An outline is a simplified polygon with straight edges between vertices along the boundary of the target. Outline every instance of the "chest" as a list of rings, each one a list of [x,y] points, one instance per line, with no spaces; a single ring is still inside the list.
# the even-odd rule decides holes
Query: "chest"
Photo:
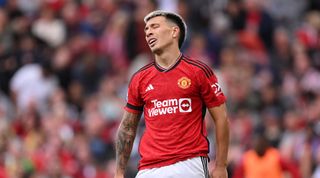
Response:
[[[150,103],[155,100],[165,100],[172,99],[187,98],[191,98],[199,96],[199,85],[195,74],[189,71],[179,70],[174,71],[176,72],[153,72],[148,75],[144,76],[144,77],[140,86],[140,93],[142,98],[146,104]]]

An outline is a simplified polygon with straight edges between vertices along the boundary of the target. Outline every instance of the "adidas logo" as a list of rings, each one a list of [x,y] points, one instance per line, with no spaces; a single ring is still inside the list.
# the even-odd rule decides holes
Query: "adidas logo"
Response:
[[[146,92],[154,89],[155,88],[151,85],[153,84],[149,84],[146,90],[145,89]]]

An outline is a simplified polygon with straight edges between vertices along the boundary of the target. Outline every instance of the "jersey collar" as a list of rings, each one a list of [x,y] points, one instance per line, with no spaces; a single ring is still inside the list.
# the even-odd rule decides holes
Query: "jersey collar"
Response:
[[[174,64],[173,64],[168,68],[167,69],[162,67],[161,66],[156,63],[158,62],[154,62],[154,64],[157,70],[161,72],[167,72],[175,68],[180,62],[183,55],[182,54],[181,52],[180,54],[176,60]]]

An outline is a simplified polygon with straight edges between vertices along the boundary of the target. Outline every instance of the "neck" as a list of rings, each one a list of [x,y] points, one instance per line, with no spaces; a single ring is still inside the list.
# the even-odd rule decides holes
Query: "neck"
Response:
[[[159,53],[155,53],[155,60],[157,64],[166,69],[170,68],[176,61],[180,55],[180,51],[179,48],[172,48],[170,49],[166,49]]]

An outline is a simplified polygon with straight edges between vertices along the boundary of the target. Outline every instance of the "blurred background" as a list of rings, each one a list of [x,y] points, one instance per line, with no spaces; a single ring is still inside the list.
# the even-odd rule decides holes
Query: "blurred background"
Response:
[[[186,20],[188,27],[188,36],[182,50],[186,55],[203,61],[212,67],[227,97],[231,131],[231,137],[228,168],[230,177],[240,176],[245,153],[253,147],[252,139],[262,134],[266,137],[269,143],[290,166],[296,170],[296,176],[305,178],[320,178],[320,48],[320,1],[316,0],[301,1],[295,0],[200,0],[33,0],[0,0],[0,178],[112,178],[115,168],[114,140],[116,131],[122,115],[129,77],[142,66],[153,60],[144,38],[144,26],[143,17],[152,10],[161,9],[177,12]],[[137,148],[144,125],[142,118],[128,168],[127,177],[135,177],[139,156]],[[212,120],[207,116],[209,135],[211,143],[210,159],[212,167],[214,162],[214,136]],[[294,176],[284,173],[287,177]]]

